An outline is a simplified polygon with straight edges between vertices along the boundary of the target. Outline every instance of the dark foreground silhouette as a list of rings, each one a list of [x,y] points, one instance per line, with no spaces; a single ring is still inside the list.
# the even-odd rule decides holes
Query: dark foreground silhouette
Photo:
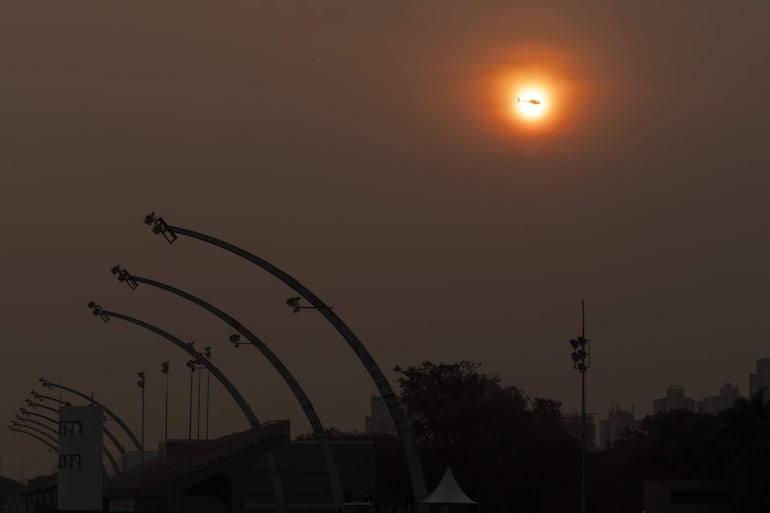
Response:
[[[428,487],[432,489],[439,481],[445,469],[451,467],[459,483],[469,496],[480,503],[482,512],[550,512],[575,510],[580,500],[580,445],[561,428],[558,401],[540,398],[531,399],[515,386],[501,386],[498,376],[481,374],[479,364],[464,362],[445,364],[425,362],[417,366],[398,368],[401,399],[409,415],[422,458]],[[749,399],[743,399],[717,416],[679,411],[644,419],[640,429],[608,450],[588,453],[588,510],[595,513],[638,512],[643,509],[643,486],[646,481],[689,480],[727,481],[735,486],[738,511],[770,512],[770,409],[762,394]],[[412,507],[408,477],[397,439],[384,436],[373,436],[332,430],[329,434],[332,439],[373,439],[376,447],[377,509],[386,511],[407,510]]]

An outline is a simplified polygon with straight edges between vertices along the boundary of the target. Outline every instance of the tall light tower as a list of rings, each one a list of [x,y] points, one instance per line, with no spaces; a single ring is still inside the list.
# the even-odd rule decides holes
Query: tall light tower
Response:
[[[582,334],[578,338],[569,340],[573,350],[572,357],[574,369],[578,370],[581,375],[582,399],[582,433],[581,456],[581,513],[586,513],[586,460],[587,456],[586,441],[586,397],[585,374],[590,365],[590,340],[585,337],[585,301],[581,301],[582,313]]]
[[[378,364],[361,341],[336,313],[317,296],[292,276],[269,262],[248,251],[220,239],[198,232],[181,227],[167,224],[165,220],[153,212],[144,217],[144,223],[151,227],[154,234],[162,235],[168,243],[172,243],[183,235],[221,248],[249,261],[274,276],[294,291],[298,296],[290,298],[289,305],[296,313],[306,307],[300,304],[297,297],[304,299],[316,310],[335,328],[352,349],[371,377],[390,413],[396,427],[405,457],[415,503],[419,503],[427,495],[420,457],[417,451],[411,427],[396,394]],[[325,438],[319,437],[327,461],[334,461],[327,443],[324,447]],[[240,333],[256,345],[258,341],[239,326],[231,324]],[[311,413],[308,418],[314,430],[321,427],[319,420]],[[309,402],[296,384],[290,383],[303,403]],[[333,488],[340,489],[339,483],[334,483]],[[310,410],[309,406],[303,405],[303,409]],[[135,277],[134,282],[139,282],[139,278]],[[324,437],[323,431],[318,429]]]
[[[137,373],[139,379],[137,385],[141,390],[141,404],[142,402],[141,411],[141,443],[142,447],[141,452],[141,465],[143,468],[145,456],[144,446],[145,436],[145,371],[141,371]]]

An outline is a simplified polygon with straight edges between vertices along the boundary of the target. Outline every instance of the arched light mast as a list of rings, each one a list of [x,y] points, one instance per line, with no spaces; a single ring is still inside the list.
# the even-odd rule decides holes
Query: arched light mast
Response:
[[[335,312],[318,297],[292,276],[265,260],[241,248],[220,239],[198,232],[177,226],[168,225],[163,218],[152,213],[144,217],[145,224],[151,226],[153,233],[161,235],[171,244],[181,235],[199,240],[226,250],[251,262],[269,273],[281,281],[310,303],[313,307],[305,307],[318,310],[334,327],[346,341],[369,373],[390,413],[398,433],[407,463],[415,502],[425,499],[426,489],[420,459],[416,449],[413,435],[405,414],[387,379],[374,359],[360,340]],[[295,298],[289,298],[290,304],[297,313],[301,308]]]

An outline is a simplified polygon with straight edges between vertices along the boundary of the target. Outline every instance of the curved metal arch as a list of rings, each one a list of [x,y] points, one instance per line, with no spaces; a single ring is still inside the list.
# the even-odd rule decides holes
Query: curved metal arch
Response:
[[[198,232],[181,227],[168,225],[160,218],[155,218],[153,213],[145,218],[145,224],[154,224],[153,231],[157,234],[163,234],[170,243],[177,239],[177,235],[183,235],[219,247],[253,263],[281,281],[305,299],[327,319],[347,342],[369,373],[388,408],[398,433],[408,466],[415,502],[424,499],[427,493],[420,459],[415,444],[413,435],[405,414],[387,379],[370,353],[354,333],[330,307],[292,276],[265,260],[241,248],[220,239]]]
[[[251,342],[262,354],[279,374],[291,390],[309,422],[318,440],[326,468],[330,484],[330,488],[335,508],[342,508],[344,504],[344,498],[336,464],[324,427],[310,400],[295,378],[283,363],[267,346],[264,342],[233,317],[211,304],[185,291],[161,282],[131,274],[131,279],[137,283],[141,283],[161,289],[183,298],[203,308],[225,322]],[[109,311],[104,311],[105,314],[110,315]]]
[[[104,434],[108,437],[115,446],[121,455],[125,454],[125,450],[118,440],[117,439],[110,431],[106,426],[103,426],[103,430]]]
[[[44,429],[46,429],[55,435],[59,436],[59,432],[47,424],[44,424],[38,420],[30,419],[23,417],[16,417],[16,422],[22,422],[26,423],[35,424],[39,426]],[[51,439],[58,441],[59,439],[53,435]],[[31,429],[32,429],[32,426],[27,426]]]
[[[19,419],[16,424],[23,424],[23,428],[34,431],[46,437],[58,445],[58,438],[53,436],[42,429],[34,426],[28,425],[27,422],[38,424],[39,425],[46,429],[50,429],[49,427],[41,423],[27,419]],[[27,421],[22,423],[22,420]],[[51,431],[55,433],[55,431]]]
[[[115,421],[129,437],[136,448],[139,451],[143,450],[141,444],[136,436],[125,423],[125,422],[107,407],[104,404],[81,392],[66,386],[54,383],[43,378],[41,378],[47,388],[58,388],[67,391],[103,408],[106,413],[115,420]]]
[[[59,410],[55,408],[46,405],[39,402],[28,402],[27,404],[32,408],[40,408],[56,413],[57,415],[59,414]]]
[[[58,426],[60,422],[56,420],[51,417],[45,415],[30,411],[25,409],[23,412],[24,415],[31,415],[39,417],[44,419]]]
[[[15,428],[11,428],[10,431],[17,433],[24,434],[34,438],[43,443],[50,449],[58,454],[58,447],[52,444],[46,440],[32,433],[26,431],[22,429]]]
[[[25,425],[26,428],[35,430],[49,437],[58,443],[59,432],[48,425],[28,418],[20,417],[17,422],[28,422],[36,424],[42,427],[42,428],[50,431],[58,437],[55,437],[48,435],[42,431],[31,426]],[[120,468],[115,459],[106,446],[103,446],[103,452],[109,461],[116,475],[120,473]],[[54,421],[48,417],[42,416],[46,419],[51,420],[58,426],[58,422]]]
[[[144,328],[170,341],[193,357],[214,375],[230,394],[240,408],[252,428],[260,426],[259,421],[251,408],[233,384],[202,354],[195,350],[191,343],[187,343],[162,329],[138,319],[116,312],[102,309],[103,313],[109,317],[117,318]],[[266,457],[279,513],[285,511],[285,505],[283,487],[273,453],[268,451]]]
[[[177,337],[169,333],[162,329],[136,318],[116,312],[108,310],[103,310],[107,315],[142,327],[166,339],[187,353],[209,370],[228,392],[237,404],[251,426],[254,427],[259,426],[259,422],[254,412],[237,389],[216,366],[202,354],[195,350],[191,343],[186,343]]]
[[[112,442],[118,450],[121,455],[125,454],[125,450],[122,445],[106,426],[103,426],[104,433]],[[70,403],[53,397],[37,393],[35,397],[42,399],[47,399],[69,407]],[[39,407],[59,414],[59,410],[45,405],[39,402],[28,402],[29,405],[34,408]]]
[[[34,397],[38,398],[45,399],[55,402],[63,406],[72,406],[72,405],[69,401],[65,401],[61,399],[55,397],[42,394],[39,393],[33,390],[32,392],[33,396]]]

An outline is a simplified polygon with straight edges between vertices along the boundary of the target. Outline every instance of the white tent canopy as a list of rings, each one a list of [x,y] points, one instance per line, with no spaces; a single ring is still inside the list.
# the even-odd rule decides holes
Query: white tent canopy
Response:
[[[424,504],[478,504],[469,498],[462,490],[457,483],[450,469],[448,467],[441,481],[432,493],[425,499],[420,502]]]

